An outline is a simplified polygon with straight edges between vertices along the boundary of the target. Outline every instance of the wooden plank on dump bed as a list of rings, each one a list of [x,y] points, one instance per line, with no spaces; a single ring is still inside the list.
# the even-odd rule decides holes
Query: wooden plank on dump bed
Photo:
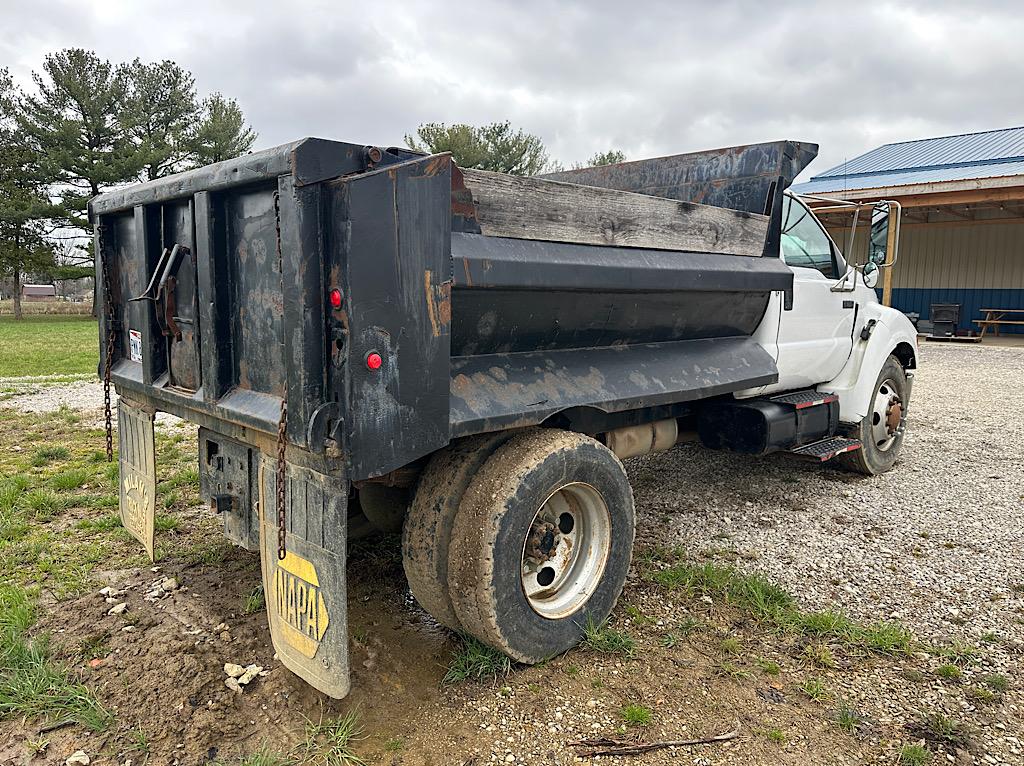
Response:
[[[767,216],[621,191],[475,170],[462,169],[466,186],[471,191],[476,207],[477,220],[484,235],[536,240],[753,256],[762,255],[769,220]]]

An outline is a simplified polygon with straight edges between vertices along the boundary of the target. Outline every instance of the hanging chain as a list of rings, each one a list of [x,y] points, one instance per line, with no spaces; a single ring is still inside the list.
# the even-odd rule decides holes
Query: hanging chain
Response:
[[[110,393],[110,380],[113,354],[114,350],[114,331],[113,327],[114,317],[111,295],[111,282],[109,273],[108,260],[102,253],[97,253],[96,257],[101,257],[101,268],[104,305],[104,319],[106,334],[106,345],[104,357],[104,371],[103,380],[106,457],[107,462],[113,462],[111,402]]]
[[[287,417],[287,364],[282,364],[282,373],[284,377],[282,384],[282,395],[277,437],[276,494],[277,534],[277,554],[280,561],[286,557],[286,462],[285,458]],[[279,270],[281,277],[282,301],[284,297],[284,281],[279,202],[279,193],[275,192],[274,201],[276,236],[276,246]]]

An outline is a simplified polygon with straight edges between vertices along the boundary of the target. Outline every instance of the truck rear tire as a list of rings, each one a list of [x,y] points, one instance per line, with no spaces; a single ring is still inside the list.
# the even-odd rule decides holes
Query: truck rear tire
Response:
[[[454,611],[449,593],[448,559],[452,525],[464,492],[481,467],[496,450],[513,436],[513,432],[500,432],[458,440],[433,456],[419,477],[404,523],[402,544],[403,564],[410,588],[417,602],[440,623],[454,630],[461,631],[462,627]]]
[[[466,632],[520,662],[534,663],[567,651],[582,639],[587,622],[599,623],[607,617],[622,591],[631,559],[635,527],[633,494],[622,463],[608,448],[584,434],[546,429],[520,434],[498,449],[485,463],[465,493],[455,519],[449,555],[450,592],[456,615]]]
[[[908,390],[906,374],[898,359],[890,355],[883,365],[876,382],[869,412],[856,428],[853,435],[861,441],[861,448],[848,453],[840,454],[836,459],[840,466],[848,470],[868,475],[876,475],[890,470],[897,459],[903,441],[906,409],[908,405]]]

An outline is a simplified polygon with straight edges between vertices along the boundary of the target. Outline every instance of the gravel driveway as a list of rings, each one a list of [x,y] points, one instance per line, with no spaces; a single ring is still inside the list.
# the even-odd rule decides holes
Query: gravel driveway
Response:
[[[923,343],[912,396],[909,426],[900,462],[889,474],[868,478],[797,462],[785,456],[753,461],[691,446],[635,461],[631,469],[639,507],[671,512],[665,541],[736,558],[740,566],[764,572],[813,608],[837,606],[863,619],[897,619],[911,625],[923,638],[960,638],[975,643],[991,631],[1022,645],[1024,517],[1024,348],[998,348]]]

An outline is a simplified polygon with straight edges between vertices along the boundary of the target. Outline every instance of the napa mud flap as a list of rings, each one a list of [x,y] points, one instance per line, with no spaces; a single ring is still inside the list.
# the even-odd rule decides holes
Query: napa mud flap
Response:
[[[346,551],[347,481],[287,462],[285,500],[286,556],[279,559],[276,497],[276,459],[262,454],[260,465],[261,498],[259,504],[261,564],[269,624],[274,647],[281,662],[289,669],[317,689],[334,698],[344,697],[350,689],[349,672],[345,569]]]
[[[122,524],[127,531],[142,543],[152,561],[155,555],[156,462],[154,428],[155,412],[121,397],[118,401],[119,487],[119,508]]]

